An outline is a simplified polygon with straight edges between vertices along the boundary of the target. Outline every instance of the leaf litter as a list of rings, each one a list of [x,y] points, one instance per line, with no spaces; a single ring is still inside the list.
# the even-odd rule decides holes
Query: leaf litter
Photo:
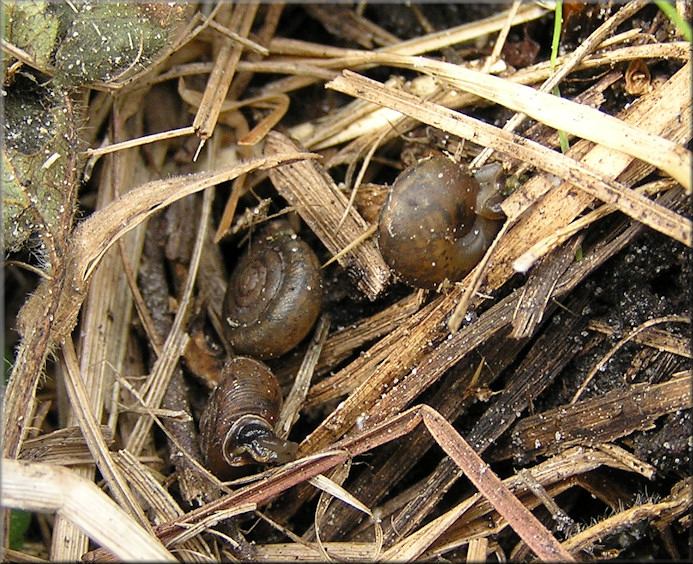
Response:
[[[7,557],[97,560],[132,557],[197,561],[224,556],[256,560],[604,559],[685,558],[690,505],[689,454],[681,435],[690,435],[690,114],[690,52],[679,28],[653,4],[563,6],[562,53],[551,66],[547,56],[555,12],[544,4],[419,6],[339,5],[339,16],[319,6],[268,4],[185,5],[72,2],[57,5],[37,2],[4,4],[5,140],[3,158],[8,344],[17,350],[5,394],[2,489],[4,528],[14,507],[36,512],[43,536],[29,530],[20,549],[6,547]],[[229,484],[219,483],[200,463],[194,427],[226,352],[217,337],[226,273],[257,224],[272,216],[289,216],[324,263],[326,304],[320,333],[272,365],[287,394],[297,373],[302,373],[283,425],[299,445],[298,459]],[[426,145],[469,161],[500,160],[509,178],[505,225],[484,259],[464,280],[428,293],[405,287],[386,269],[373,236],[374,215],[360,215],[363,191],[386,191],[408,153],[419,154]],[[566,133],[571,147],[562,155],[554,127]],[[101,60],[89,59],[103,40],[109,45]],[[562,98],[546,94],[560,81]]]

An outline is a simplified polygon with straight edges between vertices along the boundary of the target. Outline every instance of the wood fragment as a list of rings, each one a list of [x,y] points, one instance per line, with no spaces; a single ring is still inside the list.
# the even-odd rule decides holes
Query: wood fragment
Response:
[[[485,537],[480,539],[474,539],[470,541],[466,558],[467,563],[481,563],[486,562],[488,547],[488,538]]]
[[[316,543],[277,543],[265,544],[256,546],[255,558],[259,562],[270,562],[287,561],[293,559],[302,562],[325,562],[325,558]],[[326,542],[322,544],[325,550],[335,559],[357,561],[367,561],[373,554],[373,548],[372,543],[350,542]]]
[[[314,161],[310,163],[289,165],[272,170],[269,175],[276,189],[299,214],[332,254],[337,254],[366,231],[369,227],[354,208],[348,208],[348,200],[319,163]],[[377,248],[375,241],[371,239],[366,241],[346,254],[338,261],[354,279],[360,290],[372,300],[376,298],[386,286],[390,273]],[[271,132],[267,137],[265,145],[265,154],[269,157],[288,151],[298,150],[298,146],[289,137],[277,132]],[[340,220],[349,209],[344,222],[340,225]]]
[[[615,459],[622,463],[623,467],[629,468],[632,471],[640,474],[649,480],[653,480],[656,475],[656,471],[655,467],[639,459],[626,450],[612,443],[602,443],[594,447],[600,450],[607,453]]]
[[[549,255],[532,271],[523,291],[523,295],[513,316],[511,338],[518,338],[526,337],[532,334],[537,325],[542,319],[550,297],[557,281],[575,258],[575,253],[582,243],[583,237],[578,237],[569,244],[557,248]]]
[[[633,385],[624,389],[616,389],[594,398],[580,401],[572,405],[566,405],[524,419],[516,424],[512,431],[512,446],[498,453],[498,457],[506,458],[511,456],[530,461],[539,455],[554,454],[576,445],[587,446],[604,442],[609,442],[638,430],[650,428],[656,419],[664,414],[693,407],[691,392],[691,375],[685,375],[664,383],[652,385],[647,383]]]

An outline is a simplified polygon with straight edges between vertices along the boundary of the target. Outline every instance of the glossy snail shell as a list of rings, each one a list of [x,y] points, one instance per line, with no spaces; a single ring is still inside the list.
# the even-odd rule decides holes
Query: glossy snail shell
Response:
[[[297,236],[285,221],[277,221],[267,225],[258,238],[253,240],[231,274],[222,309],[224,335],[235,352],[263,359],[280,356],[296,346],[308,333],[318,317],[322,303],[322,275],[318,259],[308,245]]]
[[[277,464],[289,461],[295,456],[297,445],[277,437],[273,430],[281,409],[282,401],[281,391],[275,376],[264,363],[247,357],[235,357],[225,365],[222,371],[222,380],[212,393],[200,420],[200,442],[205,464],[210,471],[221,480],[229,480],[243,474],[242,468],[249,465],[262,464]]]
[[[412,286],[433,289],[445,280],[458,281],[476,265],[483,256],[500,228],[497,218],[502,217],[498,204],[497,183],[501,168],[498,164],[490,171],[485,169],[484,190],[476,178],[449,157],[437,155],[417,162],[403,171],[394,183],[379,218],[379,245],[382,256],[393,271],[404,281]]]

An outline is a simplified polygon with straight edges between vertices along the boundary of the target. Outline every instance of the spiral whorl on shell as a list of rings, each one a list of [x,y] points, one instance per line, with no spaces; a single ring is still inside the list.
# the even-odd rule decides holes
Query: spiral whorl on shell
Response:
[[[283,220],[269,224],[251,243],[231,274],[222,309],[222,318],[225,336],[235,352],[263,359],[280,356],[296,346],[308,333],[318,317],[322,303],[322,275],[318,259],[308,245],[297,236]]]
[[[222,380],[212,393],[200,420],[200,441],[204,459],[208,469],[221,480],[230,480],[240,474],[239,469],[244,466],[265,463],[282,463],[292,459],[296,451],[296,444],[278,438],[273,430],[281,409],[282,401],[281,391],[275,376],[264,363],[247,357],[235,357],[223,367]]]

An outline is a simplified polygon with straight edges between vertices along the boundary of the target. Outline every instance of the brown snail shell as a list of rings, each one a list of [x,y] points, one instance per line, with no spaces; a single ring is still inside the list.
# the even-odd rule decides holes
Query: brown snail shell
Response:
[[[242,468],[249,465],[264,464],[280,464],[293,459],[296,453],[297,445],[276,436],[273,429],[279,415],[282,403],[281,391],[275,376],[264,363],[247,357],[235,357],[225,365],[222,371],[222,380],[212,393],[200,420],[200,442],[205,464],[210,471],[221,480],[230,480],[243,474]]]
[[[231,274],[222,309],[224,335],[235,352],[263,359],[280,356],[296,346],[308,333],[318,317],[322,303],[322,274],[318,259],[308,245],[297,236],[285,221],[277,221],[267,225],[258,238],[253,240]]]
[[[483,189],[477,179],[453,160],[443,155],[436,155],[420,161],[404,170],[395,181],[380,215],[378,232],[380,251],[387,264],[404,281],[412,286],[433,289],[445,280],[458,281],[480,261],[500,228],[499,218],[503,216],[499,206],[500,196],[497,190],[498,178],[501,171],[500,165],[494,165],[482,173]]]

